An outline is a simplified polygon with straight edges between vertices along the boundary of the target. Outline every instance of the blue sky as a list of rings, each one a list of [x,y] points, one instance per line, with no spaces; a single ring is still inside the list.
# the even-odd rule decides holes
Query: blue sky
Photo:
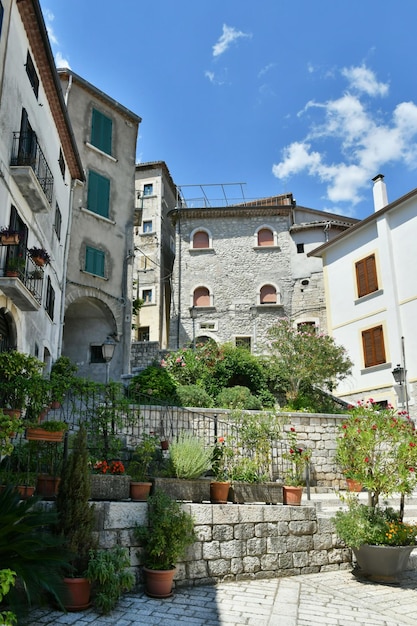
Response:
[[[299,205],[362,218],[373,212],[372,177],[384,173],[389,202],[417,187],[417,90],[416,69],[417,47],[417,0],[348,0],[160,0],[156,2],[132,0],[40,0],[58,67],[67,66],[142,118],[137,146],[137,162],[165,160],[176,185],[215,185],[206,189],[211,198],[220,198],[224,192],[216,184],[244,183],[225,187],[228,198],[256,198],[292,192]],[[201,196],[199,188],[184,188],[186,197]]]

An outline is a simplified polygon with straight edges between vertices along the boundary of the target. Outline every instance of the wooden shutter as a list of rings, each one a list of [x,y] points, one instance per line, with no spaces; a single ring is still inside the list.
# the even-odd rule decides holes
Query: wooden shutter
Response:
[[[386,362],[384,343],[383,330],[382,325],[362,332],[362,336],[365,367],[371,367]]]
[[[258,231],[258,246],[273,246],[274,244],[274,237],[272,231],[269,229],[264,228]]]
[[[263,304],[276,304],[277,302],[277,296],[275,287],[271,285],[263,285],[260,291],[260,303]]]
[[[193,248],[196,249],[205,249],[209,248],[209,237],[207,233],[203,231],[199,231],[194,234],[193,239]]]
[[[87,246],[86,248],[85,267],[85,271],[96,275],[104,277],[105,261],[105,254],[101,251],[91,247]]]
[[[378,286],[376,268],[375,255],[371,255],[366,258],[356,263],[356,271],[358,298],[378,290]]]
[[[198,306],[200,307],[207,306],[205,307],[210,306],[210,294],[208,289],[204,287],[200,287],[194,290],[194,300],[193,302],[194,306]]]
[[[111,154],[112,146],[112,120],[97,110],[93,108],[92,116],[91,144],[98,148],[107,154]]]
[[[91,170],[89,171],[88,186],[88,191],[87,206],[88,210],[107,218],[109,217],[110,182],[110,180]]]

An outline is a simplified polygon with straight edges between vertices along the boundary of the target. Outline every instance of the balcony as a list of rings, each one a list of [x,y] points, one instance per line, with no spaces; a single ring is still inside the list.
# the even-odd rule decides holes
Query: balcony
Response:
[[[45,212],[50,210],[52,201],[54,178],[41,149],[37,141],[36,135],[32,132],[14,132],[13,137],[12,154],[10,166],[11,173],[26,200],[31,208],[33,212]]]
[[[0,246],[0,291],[10,298],[17,307],[23,311],[38,311],[42,302],[42,291],[44,275],[43,269],[35,264],[26,251],[25,257],[15,257],[11,255],[7,246]]]

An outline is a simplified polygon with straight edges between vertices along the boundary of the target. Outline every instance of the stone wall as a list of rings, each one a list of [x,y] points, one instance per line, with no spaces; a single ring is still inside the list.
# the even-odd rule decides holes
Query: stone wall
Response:
[[[239,505],[183,504],[183,508],[193,515],[197,540],[188,550],[185,560],[177,564],[176,586],[185,586],[214,583],[223,581],[270,578],[310,573],[314,573],[349,568],[351,561],[351,551],[340,546],[330,519],[318,517],[315,506],[253,505]],[[124,546],[129,550],[132,567],[137,574],[137,580],[141,580],[138,553],[139,548],[134,538],[134,526],[147,524],[147,504],[138,502],[96,502],[95,506],[97,515],[97,529],[101,548],[109,548],[116,544]]]
[[[131,344],[131,372],[134,374],[144,369],[155,362],[160,360],[160,351],[159,342],[155,341],[150,342],[136,342]]]

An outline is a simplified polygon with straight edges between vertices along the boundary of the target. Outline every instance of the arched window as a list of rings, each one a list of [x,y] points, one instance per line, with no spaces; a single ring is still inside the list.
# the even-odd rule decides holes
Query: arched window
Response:
[[[258,231],[257,236],[257,245],[260,246],[273,246],[274,244],[274,235],[272,231],[268,228],[262,228]]]
[[[277,304],[277,295],[276,288],[272,285],[265,285],[261,287],[260,292],[260,304]]]
[[[199,287],[194,290],[193,297],[193,305],[197,307],[210,307],[210,293],[208,288],[204,287]]]
[[[195,231],[193,238],[193,249],[206,249],[210,247],[209,242],[209,236],[207,232],[205,231],[200,230],[196,232]]]

